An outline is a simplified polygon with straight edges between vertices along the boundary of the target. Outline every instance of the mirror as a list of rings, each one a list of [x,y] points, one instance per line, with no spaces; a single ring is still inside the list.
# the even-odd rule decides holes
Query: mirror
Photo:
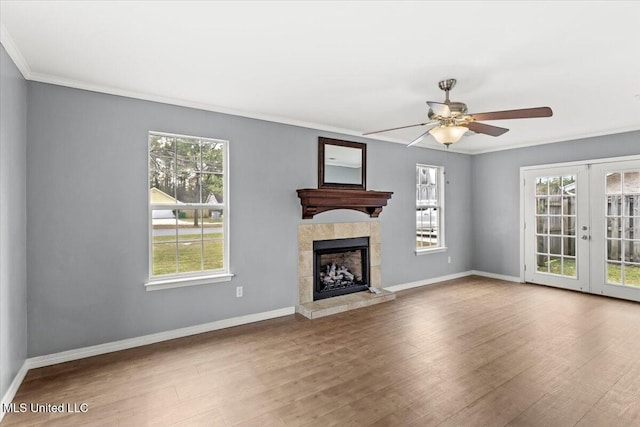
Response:
[[[366,190],[366,144],[326,138],[320,137],[318,149],[318,188],[345,188]]]

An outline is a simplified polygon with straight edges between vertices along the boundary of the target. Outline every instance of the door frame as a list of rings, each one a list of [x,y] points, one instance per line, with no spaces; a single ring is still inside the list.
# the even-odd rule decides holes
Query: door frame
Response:
[[[622,156],[575,161],[525,166],[520,167],[519,175],[520,203],[519,209],[520,213],[519,223],[520,245],[520,264],[519,268],[520,274],[520,282],[525,284],[525,272],[524,268],[525,262],[525,231],[524,227],[525,217],[525,194],[524,190],[525,180],[525,172],[534,170],[558,167],[583,166],[589,166],[594,164],[640,160],[640,155],[631,155],[627,156]]]

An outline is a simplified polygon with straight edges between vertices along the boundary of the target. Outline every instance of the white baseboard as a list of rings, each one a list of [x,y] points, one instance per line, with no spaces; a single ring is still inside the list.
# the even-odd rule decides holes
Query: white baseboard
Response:
[[[25,361],[17,373],[1,400],[0,405],[0,423],[4,417],[5,413],[1,408],[4,407],[12,402],[29,369],[28,366],[26,359]]]
[[[212,331],[256,322],[293,314],[295,313],[295,307],[287,307],[279,309],[221,320],[204,324],[187,327],[118,341],[46,355],[29,358],[25,362],[28,369],[37,368],[108,353],[156,343],[164,341]]]
[[[29,369],[33,369],[107,353],[113,352],[169,340],[217,330],[261,321],[293,314],[295,313],[295,307],[286,307],[280,309],[221,320],[204,324],[167,331],[108,343],[61,352],[53,354],[34,357],[26,359],[2,399],[1,404],[8,404],[12,402]],[[0,422],[5,414],[0,407]]]
[[[521,281],[519,277],[498,274],[486,272],[474,270],[473,271],[472,269],[471,274],[484,277],[502,280],[512,282],[521,283]]]
[[[520,278],[515,276],[511,276],[492,273],[475,270],[472,270],[444,276],[441,276],[429,279],[384,287],[384,289],[395,292],[418,287],[431,285],[446,281],[465,277],[473,275],[507,281],[521,283]]]
[[[394,292],[413,288],[430,285],[445,281],[466,277],[472,274],[472,271],[467,271],[444,276],[412,282],[390,286],[383,288],[385,289]]]

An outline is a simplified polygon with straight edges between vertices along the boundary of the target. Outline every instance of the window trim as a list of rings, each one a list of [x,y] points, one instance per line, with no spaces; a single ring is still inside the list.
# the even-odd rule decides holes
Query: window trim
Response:
[[[415,168],[422,167],[435,168],[438,172],[438,184],[436,189],[438,197],[438,208],[440,212],[438,216],[438,245],[426,248],[417,248],[414,241],[414,249],[415,255],[422,255],[445,252],[448,250],[445,238],[445,214],[446,210],[445,205],[445,188],[446,182],[445,180],[446,174],[444,166],[417,163]],[[414,235],[417,231],[417,227],[415,223],[415,214],[414,216]],[[419,208],[417,207],[417,198],[415,201],[415,209]],[[416,181],[415,186],[419,185]]]
[[[198,272],[179,273],[156,276],[153,275],[153,242],[152,205],[150,201],[151,188],[147,182],[147,195],[148,249],[148,263],[147,280],[144,284],[147,291],[159,290],[221,282],[230,281],[235,275],[230,272],[229,262],[230,246],[229,232],[230,228],[229,171],[229,140],[155,131],[148,131],[147,136],[147,167],[146,171],[147,181],[149,180],[151,158],[148,138],[152,135],[158,135],[171,137],[197,139],[214,143],[222,143],[224,147],[223,152],[223,201],[222,205],[223,217],[223,265],[221,269],[215,270],[206,270]],[[211,206],[205,203],[193,203],[188,205],[195,208]],[[155,208],[164,206],[161,204],[155,204]]]

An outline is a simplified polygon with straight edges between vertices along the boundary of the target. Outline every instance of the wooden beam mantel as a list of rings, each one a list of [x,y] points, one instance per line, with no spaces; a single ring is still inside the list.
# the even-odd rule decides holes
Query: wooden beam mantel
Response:
[[[388,192],[346,189],[297,189],[298,196],[301,200],[303,219],[311,219],[316,214],[331,210],[340,209],[347,209],[356,210],[367,214],[371,217],[378,217],[383,208],[394,192]]]

